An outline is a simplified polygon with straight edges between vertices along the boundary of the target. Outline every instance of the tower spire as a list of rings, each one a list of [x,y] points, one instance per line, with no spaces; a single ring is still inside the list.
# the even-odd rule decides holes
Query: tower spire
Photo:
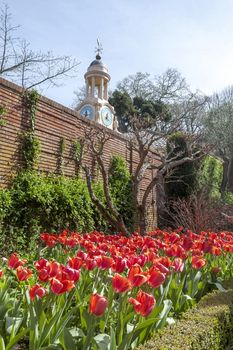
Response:
[[[101,55],[99,54],[102,54],[103,48],[102,44],[99,39],[98,37],[97,40],[97,46],[95,47],[96,59],[100,60],[101,59]]]

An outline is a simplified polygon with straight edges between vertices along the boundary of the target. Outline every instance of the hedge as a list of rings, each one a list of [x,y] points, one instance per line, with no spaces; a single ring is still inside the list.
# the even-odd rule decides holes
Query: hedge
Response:
[[[231,288],[226,292],[215,291],[205,296],[195,307],[184,313],[183,317],[174,324],[158,332],[153,338],[143,345],[136,349],[139,350],[218,350],[223,350],[227,349],[228,343],[232,340],[233,330],[233,281],[231,281]]]

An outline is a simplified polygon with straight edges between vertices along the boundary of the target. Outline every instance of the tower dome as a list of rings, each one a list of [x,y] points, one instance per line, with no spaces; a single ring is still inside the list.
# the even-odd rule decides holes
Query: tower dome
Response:
[[[85,80],[86,88],[86,92],[84,101],[79,104],[77,108],[78,112],[81,117],[86,117],[99,123],[107,127],[112,129],[117,130],[118,125],[113,106],[112,107],[108,101],[108,84],[111,78],[108,72],[108,69],[101,59],[100,52],[102,49],[99,42],[97,41],[98,45],[96,58],[90,64],[84,76]]]

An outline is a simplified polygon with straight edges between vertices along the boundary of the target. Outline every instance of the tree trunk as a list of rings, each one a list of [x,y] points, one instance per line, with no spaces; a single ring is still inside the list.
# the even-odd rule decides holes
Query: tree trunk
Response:
[[[232,192],[233,192],[233,155],[231,155],[229,162],[228,171],[228,175],[227,173],[228,178],[227,187],[227,191]]]
[[[140,205],[138,208],[139,223],[139,228],[140,232],[139,232],[141,236],[145,236],[147,232],[148,223],[147,212],[147,208]]]
[[[224,158],[223,161],[223,173],[221,185],[220,190],[221,193],[225,192],[226,190],[227,185],[228,181],[228,176],[229,160],[226,158]]]

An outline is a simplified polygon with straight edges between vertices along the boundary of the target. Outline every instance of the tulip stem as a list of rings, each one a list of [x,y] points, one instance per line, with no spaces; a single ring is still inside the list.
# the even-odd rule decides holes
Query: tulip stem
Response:
[[[90,346],[91,344],[93,331],[95,327],[96,322],[96,318],[93,318],[93,322],[90,322],[87,332],[87,334],[84,345],[82,350],[87,350],[91,349]]]

